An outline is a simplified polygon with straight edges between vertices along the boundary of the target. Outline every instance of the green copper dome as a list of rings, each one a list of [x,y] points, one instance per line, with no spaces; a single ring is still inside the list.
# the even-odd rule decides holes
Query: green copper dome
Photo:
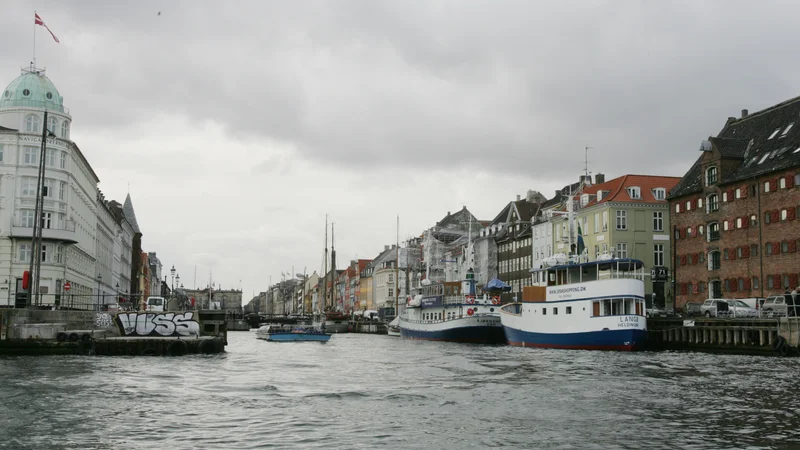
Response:
[[[0,94],[0,108],[17,107],[26,107],[47,109],[53,111],[65,112],[63,105],[63,99],[52,82],[45,76],[43,71],[32,71],[24,70],[22,74],[8,85]]]

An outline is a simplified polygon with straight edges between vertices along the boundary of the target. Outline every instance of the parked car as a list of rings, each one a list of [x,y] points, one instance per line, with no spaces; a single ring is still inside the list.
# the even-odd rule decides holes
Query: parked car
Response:
[[[702,312],[701,308],[702,304],[695,302],[689,302],[684,305],[684,314],[688,317],[694,317],[701,316]]]
[[[788,311],[790,315],[795,315],[794,307],[791,295],[773,295],[766,298],[760,310],[760,315],[763,317],[769,317],[786,316]]]
[[[730,316],[735,317],[758,317],[758,311],[756,308],[752,307],[742,300],[738,299],[734,299],[732,300],[727,300],[729,307],[730,312],[731,312]]]
[[[704,301],[701,307],[701,315],[708,317],[727,317],[729,314],[729,306],[726,300],[722,299],[708,299]]]

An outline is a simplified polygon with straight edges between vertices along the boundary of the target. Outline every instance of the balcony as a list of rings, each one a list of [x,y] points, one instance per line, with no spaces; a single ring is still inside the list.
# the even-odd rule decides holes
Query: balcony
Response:
[[[59,225],[51,222],[50,227],[42,229],[42,241],[57,241],[70,244],[74,244],[78,243],[75,231],[76,227],[74,221],[67,221],[63,224]],[[11,237],[30,240],[33,233],[33,227],[23,223],[21,220],[16,220],[11,229]]]

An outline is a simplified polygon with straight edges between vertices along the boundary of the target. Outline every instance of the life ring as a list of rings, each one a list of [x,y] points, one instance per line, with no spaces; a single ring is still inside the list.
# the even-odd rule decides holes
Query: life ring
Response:
[[[67,340],[68,338],[68,334],[64,332],[58,332],[57,335],[57,341],[59,342],[63,342]]]
[[[140,356],[155,356],[158,354],[157,350],[153,347],[146,347],[140,351]]]
[[[188,345],[185,341],[181,340],[175,340],[168,345],[167,350],[168,355],[175,356],[182,356],[188,353]]]
[[[467,296],[466,299],[466,303],[468,304],[472,304],[476,301],[475,300],[473,296]]]
[[[788,352],[786,341],[784,337],[779,335],[773,342],[772,347],[775,352],[784,357]]]
[[[467,314],[468,316],[472,316],[474,314],[474,310],[472,308],[468,308],[467,310]]]
[[[492,304],[496,305],[500,304],[500,298],[496,296],[492,298]]]

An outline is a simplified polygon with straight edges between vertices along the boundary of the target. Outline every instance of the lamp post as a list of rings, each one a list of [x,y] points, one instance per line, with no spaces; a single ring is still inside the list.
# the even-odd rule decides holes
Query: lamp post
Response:
[[[170,271],[172,282],[171,287],[171,291],[174,291],[174,282],[176,271],[174,264],[170,270]]]
[[[100,293],[102,278],[102,274],[98,274],[97,277],[98,282],[97,301],[97,312],[101,311],[100,297]]]
[[[117,281],[115,288],[116,293],[115,302],[118,305],[119,305],[119,283]],[[117,305],[117,307],[119,311],[119,306],[118,307]]]

